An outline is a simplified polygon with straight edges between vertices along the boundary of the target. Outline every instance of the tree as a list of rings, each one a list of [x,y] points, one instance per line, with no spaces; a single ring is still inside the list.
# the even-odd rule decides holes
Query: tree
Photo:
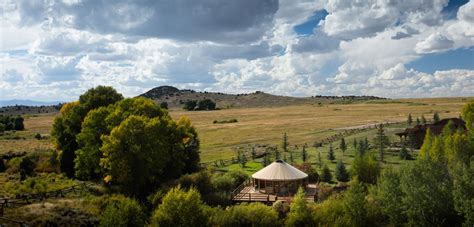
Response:
[[[252,160],[255,160],[257,155],[256,152],[255,147],[252,146],[251,150],[251,154]]]
[[[331,142],[329,145],[328,156],[327,155],[328,160],[332,161],[335,160],[335,157],[333,149]]]
[[[192,188],[187,191],[182,190],[180,186],[173,188],[163,197],[162,202],[153,213],[152,222],[153,226],[207,226],[209,222],[209,218],[206,215],[205,211],[206,207],[201,200],[201,197],[199,193],[196,189]]]
[[[3,157],[0,157],[0,173],[4,172],[6,169],[6,168]]]
[[[290,211],[287,218],[286,222],[286,226],[313,226],[314,224],[312,220],[311,214],[306,201],[304,189],[300,187],[297,192],[295,196],[294,195],[293,200],[290,205]]]
[[[273,208],[262,203],[241,203],[241,204],[230,206],[223,211],[218,210],[213,212],[211,219],[211,226],[257,226],[272,227],[279,223],[278,214]]]
[[[347,147],[344,137],[342,137],[340,142],[340,146],[339,146],[343,154],[344,157],[344,154],[347,149]]]
[[[409,126],[410,125],[414,122],[413,121],[412,117],[411,112],[408,116],[407,122]]]
[[[247,161],[247,159],[244,153],[239,150],[238,153],[238,161],[241,167],[241,168],[245,168]]]
[[[345,182],[349,181],[349,174],[343,162],[341,160],[337,163],[336,167],[335,172],[336,179],[341,182]]]
[[[306,162],[307,158],[306,144],[304,144],[302,150],[302,155],[301,155],[303,163],[304,162]]]
[[[320,178],[321,176],[321,181],[324,182],[331,182],[332,180],[332,175],[327,165],[324,165],[321,171]]]
[[[3,133],[6,129],[6,127],[4,123],[0,123],[0,133]]]
[[[56,148],[61,151],[60,156],[60,165],[61,171],[65,173],[69,177],[74,177],[74,161],[76,157],[75,151],[80,148],[76,137],[80,132],[83,119],[84,119],[89,111],[103,106],[107,106],[123,99],[123,96],[115,91],[112,87],[98,86],[99,87],[91,88],[79,97],[79,101],[68,103],[63,105],[60,111],[60,116],[56,117],[53,124],[51,135]]]
[[[458,214],[462,215],[464,218],[463,226],[473,226],[474,224],[474,170],[474,160],[468,165],[458,165],[454,173],[454,186],[453,191],[454,203],[454,207]]]
[[[377,179],[381,169],[379,164],[373,156],[369,154],[367,154],[360,156],[356,156],[351,167],[351,172],[353,177],[354,177],[358,180],[363,183],[371,184],[375,184],[377,181]]]
[[[421,118],[421,122],[423,125],[427,123],[427,121],[424,115],[422,115]]]
[[[160,104],[160,108],[164,109],[168,109],[168,103],[164,101],[165,102],[161,102]]]
[[[380,159],[383,163],[384,159],[384,151],[387,146],[389,143],[388,137],[385,134],[383,124],[381,124],[377,127],[377,131],[375,140],[375,144],[379,151],[380,155]]]
[[[368,221],[368,213],[367,208],[368,204],[366,198],[365,200],[366,194],[364,185],[359,182],[354,182],[349,189],[345,194],[343,200],[343,206],[344,212],[348,217],[351,224],[355,226],[369,226]]]
[[[419,118],[417,116],[416,121],[416,125],[420,125],[421,122]]]
[[[189,156],[189,146],[194,147],[193,142],[197,140],[197,135],[194,129],[190,124],[189,120],[182,118],[177,122],[172,121],[170,118],[162,117],[149,118],[144,116],[139,116],[131,115],[114,128],[109,135],[102,136],[103,144],[100,150],[103,154],[100,163],[106,175],[105,180],[111,183],[119,185],[121,190],[127,194],[140,197],[145,195],[159,185],[162,180],[170,179],[174,179],[185,173],[187,168],[198,164],[189,162],[189,158],[195,155]],[[199,159],[193,158],[192,162],[199,162]],[[193,151],[199,148],[195,147]]]
[[[289,145],[288,141],[288,137],[286,133],[286,131],[283,136],[282,145],[283,152],[288,152],[288,145]]]
[[[271,154],[265,154],[263,158],[263,162],[262,165],[264,166],[268,166],[270,164],[270,160],[269,155]]]
[[[402,226],[406,221],[406,216],[404,215],[405,209],[403,203],[402,205],[403,200],[402,200],[405,195],[401,190],[400,185],[400,174],[392,169],[388,168],[383,171],[380,177],[376,187],[374,188],[374,192],[376,200],[379,201],[383,213],[389,217],[390,223],[396,226]]]
[[[197,101],[195,100],[189,100],[185,102],[184,109],[190,111],[191,111],[195,110],[197,105]]]
[[[144,226],[146,221],[146,217],[145,213],[137,201],[132,199],[121,196],[115,196],[107,202],[107,204],[102,214],[100,226],[115,226],[119,227],[136,226]]]
[[[401,170],[400,183],[400,189],[403,194],[402,202],[408,222],[409,226],[431,226],[435,224],[452,223],[456,221],[452,219],[455,217],[452,192],[453,188],[452,178],[449,173],[446,165],[429,159],[420,158],[415,162],[408,165]]]
[[[205,100],[200,100],[197,104],[197,109],[200,110],[215,110],[216,108],[216,103],[209,99],[203,99]]]
[[[24,130],[24,120],[21,116],[17,116],[19,117],[14,118],[14,130]]]
[[[358,143],[356,138],[354,138],[353,141],[353,148],[356,149],[357,149],[357,147]]]
[[[411,159],[411,156],[408,151],[405,145],[406,144],[402,144],[402,147],[400,151],[399,156],[401,160],[407,160]]]
[[[440,121],[440,118],[438,112],[435,112],[433,115],[433,122],[436,123]]]
[[[466,127],[471,134],[471,136],[474,132],[474,102],[472,101],[466,104],[465,105],[462,110],[462,118],[466,123]]]
[[[293,152],[291,151],[289,151],[289,157],[290,163],[294,163],[294,159]]]

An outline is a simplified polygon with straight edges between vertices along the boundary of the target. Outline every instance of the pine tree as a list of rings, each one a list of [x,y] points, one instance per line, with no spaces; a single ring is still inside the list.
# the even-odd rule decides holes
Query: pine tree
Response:
[[[380,159],[383,163],[384,159],[384,151],[386,147],[388,144],[388,138],[385,134],[383,124],[381,124],[376,128],[378,128],[375,140],[375,143],[379,151],[380,155]]]
[[[427,121],[425,117],[424,116],[423,114],[421,117],[421,122],[423,125],[427,123]]]
[[[288,152],[288,147],[289,143],[288,142],[288,138],[286,132],[285,132],[283,136],[282,146],[283,152]]]
[[[277,147],[276,149],[275,147],[274,152],[275,156],[275,160],[279,160],[281,157],[280,158],[280,153]]]
[[[357,149],[357,144],[358,146],[357,140],[355,137],[353,140],[353,148],[356,149]]]
[[[438,112],[435,112],[433,116],[433,122],[436,123],[440,121],[440,118]]]
[[[255,160],[256,156],[256,152],[255,147],[252,146],[251,150],[251,154],[252,160]]]
[[[347,145],[346,145],[344,137],[342,137],[341,140],[340,144],[340,148],[343,154],[343,157],[345,152],[347,149]]]
[[[362,139],[360,139],[359,142],[357,149],[360,156],[363,156],[365,153],[367,149],[366,149],[364,140]]]
[[[407,123],[410,125],[414,122],[413,121],[411,113],[408,115]]]
[[[412,158],[411,157],[406,148],[405,144],[403,144],[399,154],[400,159],[404,160],[408,160]]]
[[[370,145],[367,136],[366,138],[365,136],[364,141],[365,150],[369,150]]]
[[[304,146],[303,144],[302,153],[302,161],[305,162],[306,162],[307,158],[306,143]]]
[[[291,151],[289,151],[289,155],[290,163],[294,163],[294,161],[293,152]]]
[[[335,157],[333,149],[332,144],[329,144],[329,149],[327,158],[329,158],[327,159],[331,161],[335,160]]]
[[[420,125],[420,123],[421,123],[419,118],[417,117],[416,121],[416,125]]]
[[[349,181],[349,174],[344,164],[340,159],[336,166],[335,175],[337,180],[341,182],[345,182]]]
[[[263,158],[263,164],[262,162],[263,166],[267,166],[271,163],[270,162],[269,154],[265,154]]]
[[[327,165],[324,165],[321,171],[321,181],[326,182],[331,182],[332,180],[332,175]]]

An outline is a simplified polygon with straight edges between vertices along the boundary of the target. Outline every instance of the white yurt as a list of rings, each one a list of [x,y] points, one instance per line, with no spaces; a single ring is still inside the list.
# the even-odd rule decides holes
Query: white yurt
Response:
[[[255,189],[263,193],[270,194],[294,194],[300,186],[304,188],[308,185],[308,174],[305,173],[291,165],[281,160],[277,160],[264,168],[260,170],[252,175],[253,184]]]

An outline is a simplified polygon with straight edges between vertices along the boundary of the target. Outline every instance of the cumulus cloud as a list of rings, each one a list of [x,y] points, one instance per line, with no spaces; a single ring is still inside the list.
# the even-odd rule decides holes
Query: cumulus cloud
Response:
[[[416,45],[415,49],[417,53],[432,53],[442,51],[450,48],[453,46],[454,42],[445,36],[441,34],[431,34],[429,37],[422,41],[416,44]]]

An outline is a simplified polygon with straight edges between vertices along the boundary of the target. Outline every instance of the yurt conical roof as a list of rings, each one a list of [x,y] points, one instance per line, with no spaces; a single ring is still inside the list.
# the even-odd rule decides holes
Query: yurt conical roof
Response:
[[[281,160],[277,160],[264,168],[260,170],[252,175],[252,178],[256,179],[274,181],[283,181],[303,179],[308,177],[309,176],[305,173]]]

